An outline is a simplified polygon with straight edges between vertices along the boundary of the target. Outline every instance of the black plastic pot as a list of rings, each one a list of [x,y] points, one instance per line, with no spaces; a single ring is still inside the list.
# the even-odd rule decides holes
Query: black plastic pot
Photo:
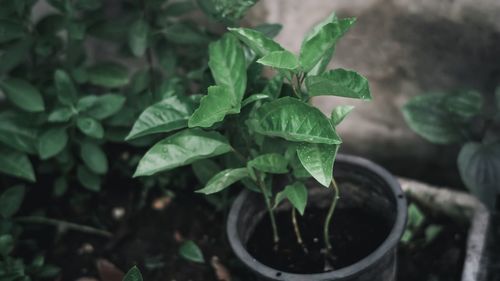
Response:
[[[338,155],[335,165],[334,172],[335,179],[341,184],[341,197],[337,208],[343,208],[355,206],[365,208],[385,220],[390,229],[386,238],[378,248],[370,254],[352,265],[325,273],[299,274],[284,272],[270,267],[259,262],[249,254],[245,247],[257,224],[266,213],[263,200],[261,194],[246,190],[241,193],[233,204],[229,214],[227,225],[227,231],[230,244],[237,257],[262,280],[315,281],[395,281],[397,262],[397,245],[405,228],[407,213],[406,199],[397,180],[383,168],[363,158],[345,155]],[[314,204],[319,207],[326,209],[331,199],[331,190],[324,188],[309,188],[309,205]],[[350,183],[347,188],[342,188],[347,185],[341,183]],[[329,192],[327,197],[325,192]]]

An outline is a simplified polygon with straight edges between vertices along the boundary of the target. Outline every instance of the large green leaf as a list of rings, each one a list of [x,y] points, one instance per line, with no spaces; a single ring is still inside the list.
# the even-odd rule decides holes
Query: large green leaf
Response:
[[[298,212],[303,216],[307,202],[308,195],[306,186],[300,182],[295,182],[294,184],[288,185],[284,188],[284,190],[280,192],[276,195],[275,206],[277,206],[285,197],[290,201],[294,208],[296,208]]]
[[[458,157],[458,166],[462,180],[463,180],[469,190],[489,207],[494,208],[496,196],[500,191],[500,143],[484,144],[473,142],[469,142],[462,147]]]
[[[88,136],[99,139],[103,138],[104,134],[104,130],[101,124],[96,120],[92,118],[83,116],[82,117],[78,117],[77,122],[77,126],[82,133]]]
[[[99,86],[111,88],[121,87],[126,85],[129,81],[129,76],[128,71],[126,67],[120,64],[111,62],[104,62],[92,66],[87,69],[89,82],[94,85]]]
[[[345,118],[354,108],[354,106],[344,105],[340,106],[338,106],[333,109],[331,113],[331,121],[334,126],[336,126],[340,124]]]
[[[352,25],[356,20],[352,18],[347,18],[334,21],[326,24],[322,23],[320,28],[319,28],[306,38],[302,44],[299,57],[300,64],[302,67],[303,71],[307,72],[314,68],[317,64],[325,55],[329,55],[329,51],[334,48],[337,41]]]
[[[172,96],[150,106],[143,111],[133,126],[132,129],[126,138],[128,140],[151,134],[167,132],[183,128],[187,126],[188,120],[193,111],[193,105],[191,101],[185,98],[174,96]]]
[[[4,43],[15,39],[21,38],[25,36],[26,28],[20,23],[12,20],[6,19],[0,19],[0,43]]]
[[[306,78],[306,84],[309,96],[315,96],[328,95],[367,100],[371,100],[371,96],[369,86],[367,79],[357,73],[356,72],[342,69],[334,69],[317,76],[310,76]]]
[[[285,50],[281,51],[274,51],[269,53],[258,60],[257,61],[258,63],[278,69],[292,70],[293,71],[297,70],[299,66],[298,60],[294,54],[288,51]]]
[[[54,79],[57,91],[58,98],[61,103],[69,106],[75,104],[77,97],[77,91],[70,77],[64,70],[59,69],[54,72]]]
[[[29,112],[39,112],[44,110],[45,108],[44,102],[40,93],[37,88],[36,88],[28,82],[22,79],[14,78],[7,78],[0,82],[0,87],[3,91],[9,100],[17,106],[22,109]]]
[[[316,144],[312,143],[302,143],[297,149],[298,157],[304,168],[321,184],[326,187],[328,187],[332,180],[333,167],[335,159],[339,146],[339,145]]]
[[[148,44],[149,26],[147,22],[142,18],[140,18],[133,23],[129,31],[128,44],[131,51],[135,56],[140,57],[144,55],[146,51]]]
[[[287,166],[288,162],[282,155],[275,153],[270,153],[268,154],[264,154],[257,157],[248,162],[249,166],[263,172],[281,174],[288,172]]]
[[[232,114],[239,113],[241,105],[241,101],[235,99],[235,97],[228,87],[224,86],[212,86],[208,88],[208,94],[201,99],[199,107],[194,112],[189,121],[189,127],[210,127],[215,123],[223,120],[227,114]]]
[[[0,157],[0,172],[2,172],[9,175],[28,180],[28,181],[35,182],[35,176],[34,171],[29,159],[26,154],[18,152],[14,150],[0,147],[0,155],[3,157]]]
[[[20,208],[24,198],[25,192],[25,186],[14,186],[5,190],[0,196],[0,216],[4,218],[8,218],[13,216]]]
[[[463,140],[463,135],[460,126],[454,121],[445,107],[444,103],[446,99],[446,95],[440,94],[427,94],[412,98],[403,108],[403,114],[407,123],[411,129],[424,138],[431,142],[439,144],[446,144],[455,143]]]
[[[137,267],[138,266],[133,266],[125,275],[123,279],[123,281],[143,281],[143,278],[141,273]]]
[[[38,152],[41,159],[47,159],[56,155],[63,150],[66,146],[68,139],[68,135],[65,128],[58,127],[56,128],[51,128],[43,132],[40,137],[38,141]]]
[[[243,98],[245,92],[247,80],[246,65],[244,53],[237,40],[232,34],[227,34],[221,39],[209,45],[209,66],[213,77],[217,85],[222,86],[226,86],[232,95],[233,96],[232,101],[239,104]]]
[[[296,99],[288,97],[284,97],[268,103],[259,108],[251,117],[248,121],[248,126],[257,133],[272,137],[281,137],[290,141],[303,142],[333,144],[340,144],[341,140],[334,129],[326,116],[318,109]]]
[[[108,170],[108,161],[106,155],[99,145],[89,141],[85,141],[81,143],[80,155],[87,168],[93,172],[97,174],[101,175],[105,174]]]
[[[151,175],[163,171],[190,164],[198,160],[223,154],[230,151],[231,147],[223,136],[216,132],[206,132],[200,129],[188,129],[168,137],[154,145],[144,156],[141,160],[133,177]]]
[[[0,115],[0,142],[4,144],[17,150],[33,154],[37,152],[37,131],[35,128],[28,126],[27,121],[23,120],[24,116],[6,112],[1,114]]]
[[[189,240],[183,243],[179,249],[179,254],[184,258],[190,261],[198,263],[204,263],[204,260],[203,255],[201,250],[193,241]]]
[[[98,96],[88,96],[79,100],[78,106],[81,107],[81,100],[88,100],[88,104],[85,105],[84,108],[78,108],[83,112],[88,115],[98,120],[101,120],[109,117],[115,114],[122,109],[125,103],[126,99],[125,97],[117,94],[106,94]]]
[[[474,116],[480,113],[483,103],[483,98],[481,94],[475,91],[460,91],[460,92],[448,95],[445,102],[446,109],[450,112],[464,118],[469,118]]]
[[[251,49],[260,56],[264,56],[271,52],[276,51],[280,51],[285,50],[280,45],[271,39],[267,37],[262,33],[256,30],[247,28],[228,28],[229,31],[236,36]]]
[[[205,187],[196,191],[198,193],[202,193],[207,195],[219,192],[223,190],[236,182],[249,176],[248,169],[246,168],[238,168],[234,169],[227,169],[220,172],[213,176],[207,183]]]

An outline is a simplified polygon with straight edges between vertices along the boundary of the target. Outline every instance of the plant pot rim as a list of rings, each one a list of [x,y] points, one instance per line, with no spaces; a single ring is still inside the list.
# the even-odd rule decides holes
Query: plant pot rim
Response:
[[[339,154],[336,161],[339,161],[353,165],[360,166],[378,175],[386,182],[390,189],[396,203],[396,217],[390,232],[381,245],[374,251],[367,256],[355,263],[337,270],[321,273],[301,274],[284,272],[284,271],[272,268],[258,261],[248,253],[242,241],[238,238],[237,227],[238,216],[242,208],[243,203],[250,194],[249,190],[242,191],[233,204],[228,217],[227,226],[227,233],[230,244],[235,254],[245,265],[264,277],[269,279],[293,281],[316,280],[346,280],[360,272],[368,269],[387,254],[387,252],[396,247],[405,228],[407,213],[407,204],[405,195],[400,186],[399,182],[385,169],[369,160],[361,157],[348,155]]]

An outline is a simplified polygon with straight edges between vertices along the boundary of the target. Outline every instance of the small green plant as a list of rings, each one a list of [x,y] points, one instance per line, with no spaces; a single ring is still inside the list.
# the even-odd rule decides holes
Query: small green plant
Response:
[[[333,14],[314,28],[305,38],[298,56],[285,49],[263,33],[263,29],[233,28],[219,40],[209,45],[209,65],[214,84],[208,87],[206,94],[198,100],[180,95],[174,96],[162,107],[162,115],[170,117],[162,120],[161,129],[150,129],[145,124],[154,117],[155,108],[147,108],[136,123],[137,131],[152,133],[164,132],[173,133],[154,145],[139,162],[135,176],[147,176],[191,164],[196,175],[205,175],[199,178],[206,186],[196,192],[208,195],[223,192],[234,183],[240,182],[249,189],[261,193],[266,204],[272,225],[276,247],[279,242],[279,232],[275,220],[273,207],[286,198],[293,204],[292,215],[298,242],[302,243],[295,212],[304,213],[307,200],[306,180],[312,177],[323,186],[332,188],[333,198],[324,226],[325,247],[330,250],[329,227],[340,191],[332,175],[333,166],[341,140],[335,129],[353,107],[346,106],[337,107],[329,118],[309,103],[312,97],[324,95],[370,100],[371,96],[367,80],[353,71],[343,69],[325,70],[333,56],[336,43],[356,20],[351,18],[339,19]],[[275,192],[273,179],[286,177],[289,184],[280,192]],[[270,78],[263,73],[263,67],[269,67],[275,70],[275,75]]]
[[[496,94],[496,102],[490,105],[484,103],[483,96],[475,91],[460,91],[448,94],[440,93],[435,93],[418,96],[410,100],[403,108],[403,114],[410,128],[425,139],[433,143],[446,145],[458,144],[462,146],[457,159],[458,168],[463,182],[469,190],[490,208],[494,208],[496,197],[500,191],[500,87]]]

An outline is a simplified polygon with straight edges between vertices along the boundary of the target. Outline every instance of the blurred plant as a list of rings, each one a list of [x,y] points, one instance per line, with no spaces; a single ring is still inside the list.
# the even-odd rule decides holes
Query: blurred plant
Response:
[[[469,190],[489,207],[494,208],[496,197],[500,190],[500,87],[496,92],[496,102],[493,109],[484,104],[483,97],[480,93],[473,91],[460,91],[448,94],[440,93],[435,93],[418,96],[410,100],[403,108],[403,114],[410,128],[428,141],[438,144],[458,144],[462,145],[457,161],[458,167],[462,180]]]
[[[123,281],[143,281],[143,278],[141,273],[139,269],[135,266],[134,266],[127,272],[123,279]]]

